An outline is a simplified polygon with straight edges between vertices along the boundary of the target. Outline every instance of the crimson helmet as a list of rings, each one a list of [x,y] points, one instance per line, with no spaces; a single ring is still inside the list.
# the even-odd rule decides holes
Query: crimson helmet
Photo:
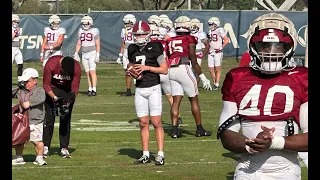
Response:
[[[151,32],[150,27],[147,22],[143,21],[139,20],[141,21],[139,21],[133,25],[133,29],[132,32],[135,45],[136,43],[139,46],[143,46],[150,42],[150,36]],[[142,37],[140,35],[147,35]]]
[[[253,58],[253,63],[252,68],[266,74],[275,74],[280,72],[284,70],[292,70],[295,66],[292,67],[289,63],[293,55],[297,45],[297,33],[293,23],[286,17],[280,14],[276,13],[268,13],[257,18],[250,27],[248,32],[247,45],[250,53]]]

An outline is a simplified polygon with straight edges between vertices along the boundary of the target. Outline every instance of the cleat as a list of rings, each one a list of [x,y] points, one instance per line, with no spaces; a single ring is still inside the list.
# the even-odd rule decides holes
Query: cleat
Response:
[[[12,165],[22,165],[26,163],[22,157],[13,156],[15,157],[12,159]]]
[[[96,92],[92,90],[91,93],[92,96],[96,96]]]
[[[42,158],[36,158],[36,159],[33,163],[33,164],[42,166],[43,165],[47,165],[47,162]]]
[[[163,156],[158,155],[155,159],[155,165],[157,166],[164,165],[165,164],[165,160]]]
[[[62,148],[61,150],[61,154],[63,158],[71,158],[71,154],[69,152],[67,148]]]
[[[143,156],[135,161],[134,164],[143,164],[150,163],[151,162],[149,157],[148,157],[145,155],[143,155]]]
[[[87,96],[92,96],[92,91],[89,91],[88,89]]]
[[[171,137],[174,138],[180,138],[182,135],[179,130],[180,129],[176,129],[176,132],[173,128],[172,131]]]
[[[211,136],[212,132],[210,131],[205,131],[203,128],[202,130],[198,130],[196,131],[196,135],[197,137],[206,136]]]
[[[128,89],[125,95],[126,96],[132,96],[131,90],[129,89]]]

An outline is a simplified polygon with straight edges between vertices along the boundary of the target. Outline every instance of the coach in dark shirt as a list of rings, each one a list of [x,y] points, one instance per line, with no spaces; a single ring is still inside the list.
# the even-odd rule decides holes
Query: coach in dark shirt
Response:
[[[59,131],[59,138],[60,144],[61,154],[63,158],[67,158],[71,157],[68,149],[70,138],[71,116],[72,111],[76,95],[78,94],[80,84],[81,72],[81,67],[77,61],[70,57],[58,55],[59,56],[53,56],[49,58],[43,70],[43,87],[46,93],[45,108],[46,113],[45,117],[45,121],[43,134],[44,148],[44,155],[45,159],[48,156],[54,128],[55,116],[60,116]]]

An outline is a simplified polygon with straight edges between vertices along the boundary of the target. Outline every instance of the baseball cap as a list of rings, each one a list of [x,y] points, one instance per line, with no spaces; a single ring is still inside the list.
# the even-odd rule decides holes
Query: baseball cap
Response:
[[[39,76],[38,71],[36,69],[32,68],[28,68],[24,70],[22,74],[21,79],[23,81],[27,81],[31,78],[38,78]]]

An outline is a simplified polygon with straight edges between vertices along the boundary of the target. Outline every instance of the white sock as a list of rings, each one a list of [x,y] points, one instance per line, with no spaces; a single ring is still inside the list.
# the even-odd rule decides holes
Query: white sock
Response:
[[[164,157],[164,152],[162,151],[158,151],[158,155]]]
[[[37,155],[36,159],[43,159],[43,156]]]
[[[96,87],[93,87],[92,90],[96,92]]]
[[[216,85],[214,86],[219,87],[219,84],[217,83],[214,84]]]
[[[150,155],[149,151],[143,151],[143,155],[147,156],[148,158]]]
[[[88,91],[92,91],[92,90],[91,86],[88,90]]]

